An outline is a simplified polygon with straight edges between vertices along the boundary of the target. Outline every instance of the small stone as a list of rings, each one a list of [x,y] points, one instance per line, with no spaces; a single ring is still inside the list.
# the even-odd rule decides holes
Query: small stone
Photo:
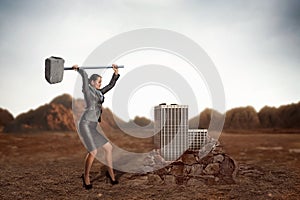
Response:
[[[171,174],[177,176],[179,176],[183,175],[184,165],[173,165],[171,170]]]
[[[195,176],[201,175],[203,171],[203,165],[199,164],[195,164],[194,166],[193,164],[190,175]]]
[[[209,185],[214,185],[215,183],[215,177],[211,175],[207,176],[205,177],[207,178],[205,178],[207,182],[205,182]]]
[[[154,165],[154,161],[151,157],[147,157],[143,160],[145,161],[143,162],[145,166],[153,166]]]
[[[176,184],[181,185],[186,185],[188,178],[189,177],[183,176],[177,176],[175,177],[176,181]]]
[[[182,162],[187,165],[192,165],[197,163],[197,161],[194,155],[195,154],[183,154],[181,158],[182,158]]]
[[[192,166],[186,165],[185,164],[183,172],[185,176],[186,175],[189,175],[192,171]]]
[[[199,180],[200,180],[206,184],[204,185],[211,185],[215,184],[215,176],[211,175],[202,175],[195,177],[195,178]]]
[[[187,182],[187,185],[190,186],[201,185],[205,185],[205,184],[202,180],[194,178],[190,178]]]
[[[272,193],[268,193],[268,196],[271,197],[273,196]]]
[[[119,179],[120,183],[121,182],[129,180],[134,179],[134,177],[137,175],[129,173],[125,173],[121,175]]]
[[[154,172],[156,174],[160,176],[161,177],[164,175],[168,174],[170,171],[170,166],[169,166],[162,168]]]
[[[219,172],[220,168],[219,163],[210,163],[212,164],[208,164],[204,170],[203,172],[206,174],[211,175],[217,174]]]
[[[163,182],[159,175],[153,174],[148,174],[148,184],[157,185],[164,183]]]
[[[221,170],[220,171],[221,174],[227,176],[232,176],[234,172],[237,167],[234,161],[234,159],[233,161],[230,157],[226,156],[225,157],[224,159],[220,165]]]
[[[164,165],[165,161],[160,155],[154,155],[154,163],[160,165]]]
[[[207,142],[199,151],[198,155],[200,160],[204,157],[209,153],[214,150],[216,146],[218,143],[219,142],[215,139],[210,137],[207,140]]]
[[[168,185],[175,185],[176,183],[176,177],[172,175],[165,175],[164,179],[164,183]]]
[[[223,151],[222,147],[218,146],[219,147],[215,147],[215,149],[211,152],[215,155],[220,154],[225,152]]]
[[[214,163],[219,162],[220,163],[224,160],[224,156],[220,154],[215,156],[214,157],[213,163],[214,161]]]
[[[102,197],[103,194],[99,193],[98,192],[97,197]]]
[[[133,186],[138,186],[143,185],[148,183],[148,176],[138,176],[140,177],[136,177],[136,178],[127,182],[131,183],[129,184]]]
[[[146,173],[151,172],[157,169],[153,168],[155,167],[145,166],[142,168],[142,173]]]

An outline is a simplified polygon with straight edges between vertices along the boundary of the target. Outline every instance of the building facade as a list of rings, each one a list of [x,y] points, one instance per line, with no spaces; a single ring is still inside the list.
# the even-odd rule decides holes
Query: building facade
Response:
[[[189,150],[192,151],[197,151],[201,149],[207,142],[207,136],[208,132],[207,129],[189,129],[188,132],[188,136]]]
[[[154,119],[155,123],[154,128],[155,128],[154,143],[155,148],[159,150],[162,157],[167,161],[174,161],[184,153],[189,148],[188,133],[188,105],[180,105],[174,104],[168,105],[164,104],[160,104],[154,108]]]

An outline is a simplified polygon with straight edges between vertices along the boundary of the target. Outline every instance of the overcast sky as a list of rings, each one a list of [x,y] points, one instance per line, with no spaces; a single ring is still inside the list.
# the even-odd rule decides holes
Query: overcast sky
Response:
[[[205,50],[216,66],[222,79],[226,97],[226,109],[242,106],[252,105],[258,112],[264,105],[277,106],[299,102],[300,95],[300,0],[250,0],[246,1],[230,0],[225,1],[173,0],[156,1],[150,0],[127,0],[107,1],[95,0],[81,1],[77,0],[63,1],[48,0],[6,1],[0,0],[0,7],[0,86],[1,92],[0,107],[9,110],[15,117],[19,114],[47,103],[60,94],[67,93],[72,95],[78,75],[73,72],[65,72],[64,81],[58,84],[51,85],[46,82],[44,76],[44,59],[52,55],[65,57],[66,65],[82,64],[91,52],[103,42],[120,33],[142,28],[156,28],[172,30],[182,34],[196,42]],[[135,109],[129,103],[128,108],[131,116],[142,115],[140,106]],[[211,105],[207,102],[200,106],[200,110]],[[125,74],[127,68],[120,70],[120,74]],[[109,108],[110,95],[105,102]],[[135,101],[139,100],[137,93]],[[103,82],[110,81],[104,78]],[[145,116],[149,117],[147,112]]]

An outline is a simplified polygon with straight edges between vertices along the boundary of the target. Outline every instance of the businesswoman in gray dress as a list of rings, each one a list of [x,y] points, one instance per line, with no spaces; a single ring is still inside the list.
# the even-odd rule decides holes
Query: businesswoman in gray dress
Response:
[[[113,88],[120,75],[118,73],[118,69],[117,65],[113,64],[113,68],[114,72],[112,77],[108,85],[102,88],[101,89],[101,85],[102,77],[97,74],[90,75],[90,79],[84,69],[78,67],[78,65],[74,65],[72,68],[80,73],[82,77],[83,85],[82,90],[86,104],[85,110],[80,120],[79,125],[79,134],[82,139],[84,144],[88,151],[85,159],[84,172],[82,176],[83,186],[86,189],[91,189],[92,185],[89,178],[90,170],[96,155],[99,148],[103,148],[108,168],[108,172],[106,174],[112,184],[117,184],[118,182],[115,178],[113,170],[112,161],[112,146],[110,142],[100,133],[96,130],[97,124],[101,121],[102,105],[104,101],[104,94]]]

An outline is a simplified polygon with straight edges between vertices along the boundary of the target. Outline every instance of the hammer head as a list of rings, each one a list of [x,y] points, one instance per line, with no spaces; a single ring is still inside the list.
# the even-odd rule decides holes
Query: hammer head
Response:
[[[45,62],[45,77],[47,81],[51,84],[54,84],[62,81],[63,80],[64,68],[64,59],[59,57],[55,57],[53,56],[51,57],[46,59]]]

